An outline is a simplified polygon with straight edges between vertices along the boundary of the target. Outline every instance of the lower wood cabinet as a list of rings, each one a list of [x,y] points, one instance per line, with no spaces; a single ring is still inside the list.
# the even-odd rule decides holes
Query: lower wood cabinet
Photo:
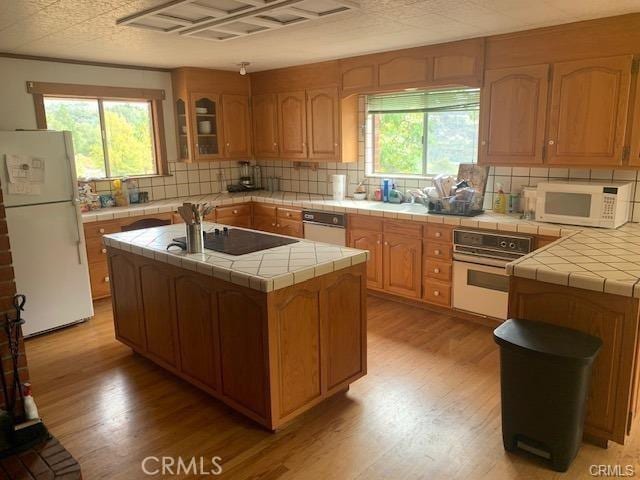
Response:
[[[383,286],[386,291],[400,295],[415,298],[421,298],[421,274],[422,252],[422,243],[420,239],[415,239],[393,234],[384,234],[383,253]]]
[[[251,203],[245,203],[236,205],[220,207],[216,207],[215,221],[220,224],[247,228],[251,228],[252,222],[252,207]]]
[[[350,383],[366,374],[366,289],[365,264],[359,264],[272,292],[264,293],[117,249],[109,248],[109,264],[114,286],[113,302],[116,337],[131,348],[270,429],[275,429],[329,396],[346,389]]]
[[[367,285],[369,288],[380,289],[384,289],[383,276],[383,260],[382,233],[366,230],[352,229],[349,234],[349,245],[354,248],[365,250],[369,250],[369,259],[367,263]]]

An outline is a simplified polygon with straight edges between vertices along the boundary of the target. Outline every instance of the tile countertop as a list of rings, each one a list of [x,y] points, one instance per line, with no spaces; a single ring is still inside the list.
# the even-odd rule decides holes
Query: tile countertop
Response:
[[[276,290],[367,261],[369,252],[349,248],[304,240],[291,244],[242,255],[235,256],[209,250],[201,254],[188,254],[178,249],[166,250],[167,245],[175,238],[185,235],[184,225],[177,224],[167,226],[110,234],[102,237],[105,245],[140,255],[227,281],[239,285],[265,292]],[[210,231],[223,226],[205,221],[203,230]]]
[[[83,214],[84,223],[124,217],[172,211],[186,200],[196,203],[210,202],[216,205],[226,205],[254,201],[306,208],[400,219],[431,223],[440,223],[471,228],[478,228],[527,234],[535,234],[561,237],[560,239],[507,265],[507,273],[514,276],[539,280],[544,282],[609,293],[640,298],[640,224],[629,223],[615,230],[559,225],[523,220],[513,216],[490,212],[471,218],[428,214],[422,205],[402,204],[398,205],[347,199],[343,201],[335,201],[328,196],[287,192],[266,192],[259,191],[237,194],[219,194],[205,195],[152,202],[144,206],[114,208]]]

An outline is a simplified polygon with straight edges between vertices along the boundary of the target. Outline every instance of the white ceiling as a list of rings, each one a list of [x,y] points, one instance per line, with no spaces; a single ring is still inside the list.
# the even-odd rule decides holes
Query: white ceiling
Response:
[[[115,25],[116,19],[162,4],[168,0],[0,0],[0,52],[159,67],[196,66],[233,70],[240,61],[251,61],[250,71],[254,71],[394,49],[442,42],[640,11],[640,0],[359,0],[361,10],[283,29],[221,43],[148,31],[130,27]]]

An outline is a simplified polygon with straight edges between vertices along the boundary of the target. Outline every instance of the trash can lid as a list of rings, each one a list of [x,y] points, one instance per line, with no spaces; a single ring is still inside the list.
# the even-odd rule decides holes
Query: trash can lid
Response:
[[[501,347],[514,348],[564,358],[582,363],[589,363],[595,358],[602,345],[601,339],[579,331],[542,322],[517,319],[509,319],[494,330],[494,339]]]

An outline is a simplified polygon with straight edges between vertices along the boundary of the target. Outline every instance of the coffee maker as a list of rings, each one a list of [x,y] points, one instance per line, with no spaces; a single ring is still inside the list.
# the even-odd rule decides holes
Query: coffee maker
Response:
[[[252,175],[252,170],[249,161],[239,161],[240,169],[240,177],[239,184],[235,185],[228,185],[228,192],[238,192],[251,190],[255,190],[259,188],[256,183]]]

